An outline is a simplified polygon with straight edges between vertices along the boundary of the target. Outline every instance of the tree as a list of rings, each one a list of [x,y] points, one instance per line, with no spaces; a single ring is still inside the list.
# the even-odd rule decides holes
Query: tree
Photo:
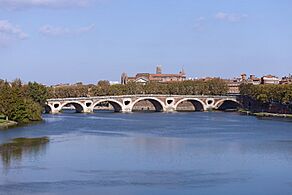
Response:
[[[98,84],[97,85],[103,88],[104,87],[109,87],[110,86],[110,82],[107,80],[102,80],[98,81]]]
[[[285,106],[291,109],[292,99],[292,84],[282,85],[258,85],[246,84],[242,84],[240,87],[240,91],[241,95],[246,96],[257,102],[258,102],[259,105],[260,103],[262,110],[264,106],[267,106],[272,103],[277,103],[277,104]]]
[[[149,82],[144,85],[139,83],[134,82],[130,82],[124,85],[119,84],[115,85],[110,85],[109,81],[103,80],[99,81],[97,85],[84,85],[64,86],[54,87],[48,88],[49,97],[60,98],[78,97],[93,96],[121,95],[147,94],[158,94],[181,95],[223,95],[227,94],[228,89],[227,85],[224,80],[220,79],[213,79],[208,81],[195,80],[191,80],[179,82],[160,83],[158,82]]]
[[[228,91],[228,88],[225,82],[221,79],[218,79],[217,78],[207,81],[208,88],[209,94],[210,95],[226,95]]]
[[[26,87],[21,84],[23,83],[19,80],[15,80],[10,84],[7,82],[1,84],[0,87],[0,113],[6,116],[10,120],[16,121],[22,123],[28,123],[26,122],[41,120],[42,109],[39,103],[35,101],[27,94]]]
[[[27,88],[26,91],[28,97],[32,98],[32,100],[38,103],[43,106],[45,105],[45,103],[49,96],[48,92],[48,88],[47,87],[36,82],[29,82],[27,86],[25,87]]]

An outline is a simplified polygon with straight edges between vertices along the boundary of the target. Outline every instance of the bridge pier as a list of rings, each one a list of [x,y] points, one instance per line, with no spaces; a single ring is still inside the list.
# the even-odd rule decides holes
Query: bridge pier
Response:
[[[82,112],[83,113],[93,113],[94,111],[92,107],[86,107],[88,108],[84,108]]]
[[[164,108],[164,112],[165,112],[169,113],[176,112],[175,108],[173,107],[175,106],[167,106]]]
[[[58,110],[53,110],[52,109],[51,114],[59,114],[61,112]]]
[[[124,113],[132,113],[132,109],[129,107],[123,106],[121,112]]]

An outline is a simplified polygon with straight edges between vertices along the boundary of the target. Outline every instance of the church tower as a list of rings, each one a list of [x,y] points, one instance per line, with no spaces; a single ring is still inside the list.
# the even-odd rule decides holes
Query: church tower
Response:
[[[156,70],[156,74],[162,74],[162,65],[157,65]]]
[[[122,73],[121,78],[121,84],[123,85],[127,84],[128,80],[128,77],[126,73],[124,73],[126,72]]]
[[[182,68],[180,72],[179,73],[179,74],[184,75],[186,75],[184,68],[184,66],[182,66]]]

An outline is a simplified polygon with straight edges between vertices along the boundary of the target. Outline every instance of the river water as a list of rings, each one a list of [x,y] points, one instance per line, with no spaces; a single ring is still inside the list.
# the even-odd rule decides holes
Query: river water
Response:
[[[292,194],[292,123],[286,121],[264,120],[249,116],[244,116],[234,113],[209,112],[181,113],[139,113],[127,114],[101,112],[93,114],[80,114],[68,113],[57,115],[44,115],[44,123],[0,131],[0,143],[5,143],[14,138],[25,137],[38,137],[49,136],[50,142],[35,149],[24,150],[15,154],[1,154],[0,169],[0,194],[63,194],[67,195],[84,194],[113,194],[126,195],[137,194],[141,195],[148,194],[169,194],[178,195],[199,194],[210,195],[227,194],[248,195],[252,194],[279,195]]]

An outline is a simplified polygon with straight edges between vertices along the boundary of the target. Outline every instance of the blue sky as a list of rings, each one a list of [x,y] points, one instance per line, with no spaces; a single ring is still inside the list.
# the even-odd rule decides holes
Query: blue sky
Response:
[[[36,81],[46,84],[83,82],[88,83],[95,83],[100,79],[119,80],[122,72],[126,72],[130,75],[140,72],[154,72],[156,64],[162,64],[164,73],[178,72],[183,65],[189,77],[219,76],[227,78],[236,76],[243,72],[260,76],[271,73],[280,76],[284,76],[292,72],[292,21],[292,1],[287,0],[125,0],[0,0],[0,78],[11,80],[18,77],[26,81]]]

